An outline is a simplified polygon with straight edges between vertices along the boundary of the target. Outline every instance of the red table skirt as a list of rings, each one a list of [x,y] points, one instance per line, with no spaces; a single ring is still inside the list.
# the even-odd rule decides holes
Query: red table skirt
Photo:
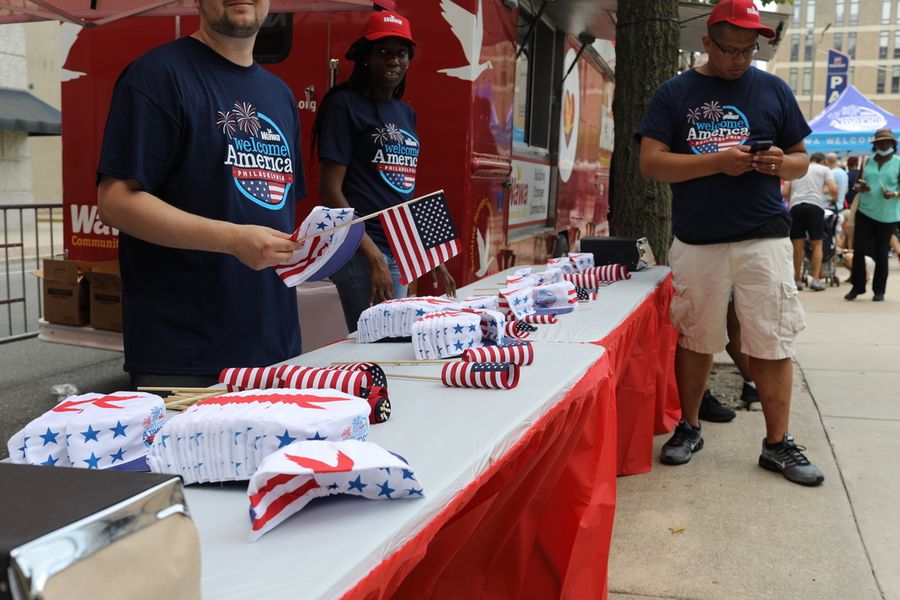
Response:
[[[492,465],[408,543],[385,560],[346,594],[344,598],[466,598],[607,598],[607,567],[615,507],[616,445],[616,402],[608,353],[603,355],[556,406],[535,424],[512,449]]]
[[[605,338],[596,343],[606,348],[611,361],[613,382],[616,394],[618,426],[618,445],[617,474],[622,475],[643,473],[651,470],[653,462],[653,435],[670,432],[680,419],[681,411],[674,370],[674,356],[678,335],[669,318],[669,307],[674,291],[670,273],[627,319]]]

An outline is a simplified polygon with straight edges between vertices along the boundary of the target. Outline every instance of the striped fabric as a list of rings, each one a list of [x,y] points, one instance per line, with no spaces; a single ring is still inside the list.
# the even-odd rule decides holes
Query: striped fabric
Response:
[[[586,271],[586,273],[596,272],[598,281],[603,282],[613,282],[632,278],[626,266],[622,264],[610,264],[594,267]],[[580,287],[595,287],[597,286],[586,285]]]
[[[501,362],[452,362],[446,364],[442,367],[441,378],[443,384],[449,387],[461,387],[499,389],[511,389],[517,386],[519,380],[520,366],[511,363]]]
[[[506,337],[517,339],[523,339],[529,337],[531,333],[532,333],[538,329],[531,324],[521,320],[514,320],[512,321],[507,321],[505,325],[505,329],[504,333]]]
[[[523,322],[531,324],[556,324],[558,320],[556,315],[526,315],[522,320]]]
[[[371,374],[365,371],[351,371],[333,368],[320,368],[289,365],[284,365],[279,368],[279,377],[283,383],[281,387],[293,389],[304,389],[308,388],[319,389],[331,388],[360,397],[362,397],[362,388],[371,386]]]
[[[218,382],[225,384],[229,392],[241,391],[251,389],[265,389],[281,387],[278,375],[279,367],[255,367],[253,368],[227,368],[222,370],[219,375]]]
[[[502,346],[490,346],[468,349],[464,352],[461,358],[463,362],[508,362],[520,366],[527,366],[532,364],[534,360],[534,350],[532,345],[527,342],[514,342],[510,344]]]
[[[595,268],[583,273],[565,274],[563,275],[563,279],[572,283],[578,288],[596,288],[599,286],[600,276]]]

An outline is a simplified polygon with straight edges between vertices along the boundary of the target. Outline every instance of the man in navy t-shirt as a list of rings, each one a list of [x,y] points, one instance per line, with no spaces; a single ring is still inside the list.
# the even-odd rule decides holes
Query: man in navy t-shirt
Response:
[[[123,283],[125,366],[135,385],[159,383],[169,385],[214,382],[222,367],[270,365],[300,353],[300,331],[295,291],[285,286],[271,267],[285,261],[299,245],[288,238],[295,226],[295,201],[306,195],[300,160],[299,120],[293,95],[285,84],[253,61],[254,39],[268,11],[268,1],[248,5],[227,4],[222,0],[200,0],[200,28],[196,33],[145,53],[124,71],[114,89],[98,170],[98,200],[102,221],[120,230],[120,261]]]
[[[767,427],[758,464],[802,485],[819,485],[824,479],[820,470],[809,462],[788,432],[791,391],[794,336],[806,325],[793,277],[792,248],[788,237],[790,220],[780,196],[779,178],[793,179],[804,175],[809,164],[803,141],[810,131],[788,86],[776,77],[750,66],[758,47],[758,36],[773,37],[775,32],[761,23],[753,0],[722,0],[713,8],[703,42],[709,62],[663,83],[655,92],[636,134],[641,138],[641,174],[672,185],[674,242],[669,256],[676,292],[671,305],[671,318],[679,333],[675,365],[683,418],[660,454],[663,464],[684,464],[704,446],[698,415],[714,354],[726,346],[726,311],[731,292],[741,327],[742,351],[749,356],[751,372],[758,388]]]

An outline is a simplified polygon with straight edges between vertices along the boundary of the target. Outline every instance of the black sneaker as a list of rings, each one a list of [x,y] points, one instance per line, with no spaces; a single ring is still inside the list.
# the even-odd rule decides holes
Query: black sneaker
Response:
[[[735,411],[724,405],[707,389],[704,393],[700,406],[699,414],[699,418],[706,421],[720,423],[728,422],[734,419],[736,415]]]
[[[703,448],[703,441],[700,427],[694,428],[684,420],[681,420],[676,427],[673,435],[664,445],[661,450],[660,459],[663,464],[674,465],[678,465],[686,463],[691,459],[693,453],[697,452]]]
[[[771,449],[767,447],[765,439],[763,441],[761,454],[758,461],[759,466],[770,471],[781,473],[786,478],[792,482],[807,486],[816,486],[824,482],[824,476],[820,470],[807,459],[803,452],[806,448],[795,444],[792,434],[786,434],[780,444],[775,448]]]
[[[760,400],[757,388],[745,382],[744,382],[742,387],[741,400],[745,407],[749,410],[752,404],[760,402]]]

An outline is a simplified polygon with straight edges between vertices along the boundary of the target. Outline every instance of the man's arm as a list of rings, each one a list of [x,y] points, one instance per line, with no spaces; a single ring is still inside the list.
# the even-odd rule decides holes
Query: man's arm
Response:
[[[754,170],[751,163],[752,155],[746,151],[747,146],[735,146],[724,152],[698,155],[673,153],[667,144],[644,135],[641,139],[640,154],[640,171],[643,176],[663,183],[676,183],[722,173],[735,176]]]
[[[809,156],[805,147],[805,143],[802,141],[797,144],[783,151],[773,146],[769,151],[758,153],[762,158],[763,161],[770,160],[777,165],[776,174],[783,179],[790,180],[798,179],[804,176],[807,172],[809,165]],[[765,169],[759,169],[760,171],[765,173]]]
[[[171,248],[225,253],[235,256],[240,262],[254,270],[259,270],[286,262],[300,244],[289,239],[291,234],[261,226],[238,224],[206,218],[181,210],[142,190],[139,182],[104,177],[98,187],[98,201],[100,217],[104,224],[114,227],[134,237],[150,243]]]
[[[830,197],[831,203],[832,205],[836,204],[836,200],[838,195],[838,188],[836,182],[832,179],[826,181],[825,186],[825,190]]]

